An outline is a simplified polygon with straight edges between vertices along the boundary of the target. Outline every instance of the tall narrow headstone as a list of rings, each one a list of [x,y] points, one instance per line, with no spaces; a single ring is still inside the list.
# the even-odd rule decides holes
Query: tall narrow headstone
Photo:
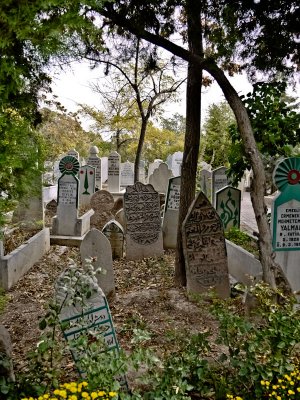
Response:
[[[126,258],[130,260],[141,259],[145,257],[153,257],[163,255],[163,246],[161,225],[160,210],[159,195],[150,184],[146,185],[138,182],[135,185],[127,187],[124,197],[124,206],[126,221]]]
[[[101,157],[101,168],[102,184],[107,183],[108,175],[108,157]]]
[[[217,213],[210,203],[206,196],[201,191],[196,197],[189,209],[186,217],[183,223],[182,230],[183,248],[186,266],[187,286],[188,293],[203,293],[212,288],[220,298],[224,298],[228,297],[230,293],[226,247],[222,223]]]
[[[79,177],[79,202],[80,206],[87,206],[90,204],[90,200],[95,191],[95,168],[89,165],[85,165],[85,166],[80,167],[78,175]]]
[[[124,162],[126,163],[121,163],[121,171],[120,175],[121,183],[120,183],[122,187],[125,187],[129,185],[133,185],[134,183],[134,164],[128,161]]]
[[[216,192],[216,209],[222,221],[223,225],[225,231],[228,231],[232,227],[238,228],[239,230],[240,224],[241,198],[241,191],[231,186],[227,186],[222,189]]]
[[[112,254],[112,258],[115,259],[121,258],[123,257],[124,247],[124,231],[120,223],[119,224],[116,220],[112,220],[105,224],[105,225],[102,230],[103,234],[107,237],[110,242],[111,246]]]
[[[162,226],[163,234],[163,243],[164,249],[175,249],[177,242],[177,233],[179,212],[180,194],[181,177],[180,176],[169,179],[168,189],[166,199],[163,220],[163,228]]]
[[[119,193],[120,191],[120,159],[121,161],[120,155],[116,152],[115,151],[111,153],[110,154],[108,158],[108,191],[112,193]]]
[[[170,178],[172,177],[172,172],[168,167],[166,163],[160,163],[160,165],[155,169],[153,173],[149,178],[149,184],[151,184],[158,193],[166,193],[167,191],[169,179]]]
[[[53,233],[57,235],[69,236],[76,235],[76,226],[78,214],[78,195],[79,181],[75,175],[79,169],[79,162],[75,157],[67,156],[60,161],[59,167],[62,175],[58,180],[57,212],[57,214],[53,228]]]
[[[112,259],[112,254],[110,242],[104,234],[98,230],[93,227],[86,235],[81,244],[80,249],[80,255],[83,263],[85,259],[93,258],[92,264],[95,270],[101,268],[103,272],[98,273],[97,276],[98,283],[100,287],[108,298],[114,297],[115,293],[115,285],[113,268]]]
[[[215,205],[216,198],[215,195],[217,191],[218,191],[229,184],[228,181],[228,179],[226,173],[226,167],[220,167],[212,171],[212,205],[216,206]]]
[[[278,194],[274,199],[272,210],[272,214],[273,248],[276,253],[276,260],[281,266],[291,286],[293,291],[298,292],[300,289],[300,271],[299,267],[300,245],[300,157],[293,157],[285,159],[278,164],[274,172],[274,182],[279,190]]]
[[[95,168],[95,190],[101,190],[102,188],[101,168],[101,163],[102,165],[101,158],[98,157],[99,150],[98,150],[97,146],[92,146],[90,149],[90,154],[87,160],[87,164]]]
[[[211,200],[212,190],[212,172],[206,169],[202,169],[200,172],[200,183],[201,189],[208,199]]]

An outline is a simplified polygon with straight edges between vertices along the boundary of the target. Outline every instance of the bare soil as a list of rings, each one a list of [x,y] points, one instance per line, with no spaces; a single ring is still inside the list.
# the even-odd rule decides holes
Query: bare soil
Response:
[[[195,332],[210,330],[215,333],[217,329],[216,322],[205,309],[188,300],[184,290],[174,285],[174,253],[168,251],[163,257],[146,259],[135,262],[122,259],[114,262],[114,268],[116,284],[116,298],[109,303],[113,320],[120,346],[126,350],[130,351],[131,347],[130,341],[133,328],[145,329],[153,335],[149,346],[160,352],[170,350],[170,346],[176,346],[176,343],[171,343],[166,338],[167,333],[171,331],[182,332],[186,331]],[[26,371],[28,361],[26,355],[35,349],[40,339],[41,332],[38,326],[39,321],[45,314],[47,306],[54,293],[54,283],[58,276],[68,265],[70,258],[79,262],[79,249],[62,246],[51,246],[50,250],[8,293],[8,303],[3,313],[0,317],[0,322],[10,331],[13,347],[13,359],[15,371]],[[66,380],[74,374],[74,365],[70,360],[66,360],[64,367]]]

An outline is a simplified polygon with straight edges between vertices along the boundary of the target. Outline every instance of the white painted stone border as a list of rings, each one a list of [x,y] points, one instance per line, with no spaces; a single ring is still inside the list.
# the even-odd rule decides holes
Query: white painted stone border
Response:
[[[228,260],[228,270],[230,275],[239,282],[240,282],[246,285],[251,285],[253,282],[250,277],[253,277],[255,282],[262,280],[262,267],[260,262],[255,256],[244,249],[228,240],[226,240],[226,244]]]
[[[21,277],[50,249],[50,232],[49,228],[44,228],[31,238],[8,255],[0,256],[0,285],[3,289],[8,290],[15,284],[16,284]]]

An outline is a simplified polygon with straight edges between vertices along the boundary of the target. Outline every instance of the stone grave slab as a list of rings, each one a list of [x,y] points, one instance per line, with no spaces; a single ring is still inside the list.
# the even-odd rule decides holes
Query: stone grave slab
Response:
[[[112,252],[110,243],[106,236],[101,232],[93,227],[86,235],[80,246],[80,253],[83,263],[85,259],[93,258],[94,260],[92,264],[95,270],[96,269],[100,268],[105,272],[97,274],[98,283],[100,287],[108,298],[113,298],[115,295],[115,285],[113,268],[112,259]]]
[[[187,280],[187,289],[189,293],[205,293],[210,289],[214,289],[217,295],[222,298],[228,297],[230,293],[227,257],[223,228],[221,220],[216,211],[211,205],[206,196],[201,192],[199,192],[190,207],[182,227],[183,248],[186,266]]]
[[[240,229],[240,223],[241,201],[241,191],[231,186],[227,186],[222,189],[216,192],[216,209],[222,221],[225,232],[226,231],[233,227]]]
[[[162,164],[163,160],[157,159],[155,160],[151,163],[149,163],[148,170],[147,179],[149,183],[149,179],[152,174],[153,174],[154,170],[158,168],[161,162]]]
[[[133,260],[141,259],[145,257],[153,257],[163,255],[163,246],[161,224],[160,212],[159,195],[150,184],[146,185],[138,182],[135,185],[127,187],[124,197],[124,206],[126,222],[126,259]]]
[[[228,181],[228,179],[226,173],[227,168],[222,166],[212,171],[212,205],[216,206],[215,205],[215,201],[216,199],[215,195],[217,191],[218,191],[229,184]]]
[[[171,170],[174,177],[182,175],[181,174],[181,169],[183,158],[183,152],[179,151],[172,154],[167,157],[167,164],[170,170]]]
[[[95,167],[93,167],[89,165],[85,165],[85,166],[80,167],[78,174],[79,178],[79,202],[80,206],[89,206],[90,204],[90,200],[95,191]]]
[[[273,202],[271,215],[273,220],[271,221],[273,241],[273,249],[276,253],[276,260],[281,266],[290,284],[293,291],[298,292],[300,289],[300,271],[299,266],[300,244],[300,157],[292,157],[282,160],[276,167],[274,171],[273,180],[279,191],[275,197]]]
[[[94,215],[91,218],[91,226],[101,230],[106,223],[114,218],[112,212],[114,205],[114,199],[111,193],[105,190],[101,190],[96,192],[95,192],[91,198],[90,203],[91,207],[94,211]]]
[[[103,226],[102,232],[108,239],[111,245],[112,254],[112,258],[115,259],[123,258],[124,248],[124,232],[123,228],[120,223],[119,224],[116,220],[112,220],[107,223]]]
[[[120,165],[121,159],[120,155],[116,152],[114,150],[108,157],[108,191],[112,193],[119,193],[120,191]]]
[[[90,149],[90,153],[88,158],[87,160],[87,164],[95,168],[95,190],[101,190],[102,188],[101,166],[102,162],[100,157],[98,157],[99,150],[98,150],[97,146],[92,146]]]
[[[59,317],[64,338],[69,344],[72,356],[82,378],[86,376],[81,360],[84,355],[85,349],[78,351],[76,345],[76,341],[83,335],[87,336],[88,342],[86,350],[89,351],[89,345],[97,339],[102,339],[104,344],[102,348],[99,345],[99,355],[104,352],[113,352],[116,357],[118,357],[119,351],[119,346],[108,302],[104,293],[92,277],[84,272],[76,275],[79,284],[77,289],[80,293],[81,301],[76,300],[70,294],[66,297],[65,287],[68,289],[67,293],[72,293],[72,283],[69,283],[74,275],[70,269],[60,275],[56,283],[55,292],[56,300],[61,309]],[[120,382],[121,390],[128,390],[126,376],[117,376],[116,379]],[[86,291],[90,293],[90,297],[85,295]]]
[[[206,169],[202,169],[200,172],[200,184],[202,192],[206,195],[206,196],[211,202],[212,190],[212,173],[211,171]]]
[[[178,177],[170,178],[169,181],[166,199],[164,211],[163,222],[163,228],[162,226],[163,234],[163,243],[164,249],[176,249],[177,241],[177,233],[179,213],[180,194],[181,178],[179,175]]]
[[[104,183],[107,183],[108,175],[108,157],[101,157],[101,169],[102,183],[102,187]]]
[[[122,226],[124,231],[126,231],[126,223],[125,212],[123,208],[122,208],[116,212],[115,216],[115,220]]]
[[[170,178],[172,177],[172,171],[167,167],[169,166],[165,163],[160,163],[158,167],[154,170],[153,174],[149,177],[149,184],[151,184],[158,193],[166,193],[167,191],[169,179]]]

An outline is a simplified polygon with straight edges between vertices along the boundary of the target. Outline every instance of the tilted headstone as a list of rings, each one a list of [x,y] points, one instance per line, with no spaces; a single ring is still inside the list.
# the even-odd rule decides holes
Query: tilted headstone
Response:
[[[120,223],[119,224],[116,220],[112,220],[105,224],[105,225],[102,230],[102,232],[108,239],[110,241],[112,254],[112,258],[115,259],[121,258],[123,257],[124,247],[124,232],[123,228]]]
[[[206,169],[202,169],[200,172],[200,184],[202,192],[204,193],[209,200],[211,200],[212,192],[212,173],[211,171]]]
[[[91,226],[92,226],[102,231],[103,226],[109,221],[113,219],[114,217],[111,211],[114,205],[114,199],[111,193],[105,190],[101,190],[96,192],[95,192],[91,198],[90,203],[91,207],[94,211],[94,215],[91,218]]]
[[[68,151],[67,155],[70,156],[75,157],[79,162],[79,153],[74,149],[72,149]]]
[[[90,205],[90,200],[95,191],[95,168],[89,165],[85,165],[85,166],[80,167],[78,174],[79,178],[79,202],[80,206],[86,206]]]
[[[93,258],[92,264],[95,270],[100,267],[104,273],[100,273],[96,275],[100,287],[108,298],[115,297],[115,285],[113,268],[112,259],[112,252],[110,243],[106,236],[101,232],[98,229],[92,228],[86,235],[81,244],[80,249],[80,255],[83,263],[85,259]]]
[[[119,193],[120,191],[120,163],[121,159],[120,155],[116,152],[111,152],[108,158],[108,191],[112,193]]]
[[[88,275],[83,272],[79,275],[75,275],[82,287],[79,287],[81,302],[69,294],[72,293],[72,278],[74,275],[71,270],[66,270],[58,279],[56,283],[56,301],[61,308],[59,318],[64,337],[69,344],[73,358],[82,378],[87,378],[81,361],[84,356],[84,352],[89,350],[90,344],[96,340],[102,339],[104,343],[103,347],[98,345],[99,356],[103,351],[113,352],[116,357],[119,353],[119,347],[116,335],[108,302],[104,293],[95,281]],[[87,346],[84,350],[79,350],[75,342],[84,335],[87,339]],[[126,376],[116,377],[123,388],[127,388]]]
[[[298,292],[300,289],[300,271],[299,267],[300,235],[300,157],[293,157],[285,159],[278,164],[274,172],[273,180],[279,191],[278,195],[274,199],[272,209],[272,218],[273,248],[276,253],[276,260],[281,266],[291,286],[293,291]]]
[[[175,249],[177,242],[177,234],[179,213],[180,193],[181,177],[179,176],[174,178],[170,178],[169,181],[167,194],[164,211],[163,222],[162,231],[163,229],[163,243],[164,249]]]
[[[158,193],[166,193],[167,191],[169,179],[170,178],[172,177],[172,172],[168,167],[166,163],[160,163],[160,164],[157,169],[155,169],[153,173],[149,178],[149,184],[151,184]]]
[[[167,164],[169,168],[172,172],[173,176],[180,176],[181,174],[181,169],[183,158],[183,152],[179,151],[173,154],[168,156],[167,159]]]
[[[233,227],[240,229],[240,223],[241,201],[241,191],[231,186],[226,186],[226,187],[216,192],[216,210],[220,217],[222,221],[225,232],[226,231]]]
[[[155,160],[153,161],[155,162],[150,163],[148,167],[148,173],[147,175],[148,179],[148,183],[150,177],[153,173],[155,169],[159,167],[159,166],[163,161],[164,160],[157,159]]]
[[[217,191],[218,191],[229,184],[228,179],[226,173],[226,167],[220,167],[212,171],[212,199],[211,203],[215,206],[215,202],[216,198],[215,195]]]
[[[129,185],[133,185],[134,183],[134,164],[128,161],[124,162],[126,163],[121,163],[121,171],[120,176],[121,182],[121,186],[125,187]]]
[[[126,221],[126,258],[130,260],[141,259],[145,257],[153,257],[163,255],[163,246],[161,224],[160,212],[159,195],[150,184],[146,185],[138,182],[135,185],[127,187],[124,197],[124,206]]]
[[[95,190],[101,190],[102,188],[101,168],[101,163],[102,165],[101,158],[97,155],[99,152],[97,146],[92,146],[90,149],[90,154],[87,160],[87,164],[95,168]]]
[[[191,205],[182,226],[182,238],[183,248],[186,266],[187,286],[188,293],[202,293],[207,292],[210,288],[214,289],[217,295],[222,298],[228,297],[230,293],[226,247],[222,223],[221,219],[204,194],[200,191]]]

